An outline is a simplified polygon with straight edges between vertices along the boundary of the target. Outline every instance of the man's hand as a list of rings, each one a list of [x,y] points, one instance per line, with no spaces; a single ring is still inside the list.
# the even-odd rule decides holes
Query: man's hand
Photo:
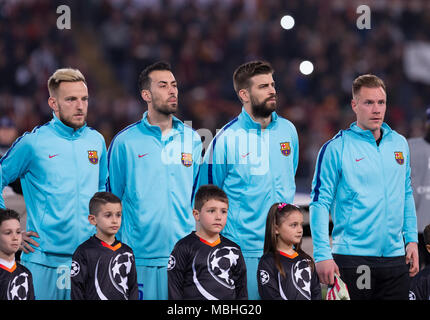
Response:
[[[406,264],[410,264],[409,273],[410,277],[414,276],[418,273],[419,269],[419,261],[418,248],[417,243],[413,242],[409,242],[406,247]]]
[[[340,276],[339,268],[333,259],[327,260],[326,260],[315,263],[315,267],[321,283],[328,285],[332,285],[334,282],[334,275],[335,273]]]
[[[20,248],[22,251],[26,253],[33,252],[35,251],[31,245],[29,244],[31,244],[37,247],[39,246],[39,243],[32,239],[31,237],[34,237],[39,238],[39,236],[36,232],[32,231],[27,231],[29,232],[22,232],[22,242]]]

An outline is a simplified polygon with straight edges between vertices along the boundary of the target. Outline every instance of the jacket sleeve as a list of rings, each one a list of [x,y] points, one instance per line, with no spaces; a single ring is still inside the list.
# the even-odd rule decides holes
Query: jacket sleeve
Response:
[[[314,267],[313,273],[312,271],[311,286],[311,300],[322,300],[322,292],[319,277]]]
[[[128,287],[130,288],[129,291],[129,300],[138,300],[139,298],[138,284],[137,277],[137,272],[136,268],[135,257],[133,253],[133,261],[130,273],[128,277]]]
[[[406,147],[408,150],[406,160],[406,166],[405,189],[405,202],[404,213],[403,234],[406,244],[410,242],[418,242],[417,226],[417,222],[415,204],[413,196],[413,192],[411,184],[411,174],[410,159],[410,155],[409,148],[406,142]]]
[[[247,279],[247,271],[245,261],[242,252],[240,251],[238,262],[238,263],[235,268],[235,277],[234,275],[235,283],[236,299],[239,300],[248,300]]]
[[[35,300],[35,294],[34,290],[33,277],[30,271],[29,277],[28,284],[29,282],[28,293],[27,300]]]
[[[200,170],[199,178],[198,187],[208,184],[213,184],[221,188],[223,187],[224,181],[227,175],[228,166],[225,148],[226,134],[218,134],[212,141],[209,146],[205,153],[203,161]]]
[[[291,180],[292,182],[287,183],[286,186],[286,195],[284,200],[290,203],[294,203],[294,199],[296,194],[296,185],[294,182],[294,178],[297,172],[298,165],[299,161],[299,144],[298,135],[295,127],[291,122],[291,146],[292,154],[290,155],[292,158],[292,162],[293,176]]]
[[[99,192],[106,191],[108,188],[107,184],[108,180],[107,156],[107,153],[105,141],[103,137],[102,138],[102,153],[100,158],[99,167]]]
[[[428,267],[424,269],[414,277],[412,279],[410,283],[410,290],[409,296],[410,300],[430,300],[430,273],[426,271],[428,271]]]
[[[293,125],[293,137],[292,146],[294,149],[293,153],[293,157],[294,173],[298,172],[297,171],[299,160],[299,141],[297,131],[295,127]]]
[[[108,176],[107,190],[117,196],[122,200],[124,195],[125,186],[126,170],[125,172],[126,164],[124,161],[127,161],[127,156],[125,152],[123,144],[114,139],[111,143],[108,151],[107,160]]]
[[[284,300],[287,299],[282,297],[279,289],[278,278],[278,272],[274,264],[273,260],[265,258],[260,259],[257,271],[257,278],[258,288],[259,294],[262,300]]]
[[[200,135],[196,133],[194,137],[193,156],[192,154],[194,166],[193,167],[193,186],[191,200],[191,204],[193,208],[194,206],[194,200],[195,194],[197,191],[198,186],[199,188],[199,181],[200,171],[203,159],[202,158],[202,144]]]
[[[2,192],[3,188],[2,181],[2,168],[0,163],[0,208],[5,208],[4,198],[3,200],[2,196]]]
[[[71,300],[86,300],[86,295],[85,291],[88,274],[88,265],[87,260],[84,254],[78,248],[75,252],[72,258],[71,282]]]
[[[29,169],[33,156],[32,145],[34,138],[32,135],[27,132],[17,139],[12,145],[6,153],[0,160],[1,171],[0,188],[0,207],[5,209],[5,204],[2,195],[2,191],[5,186],[19,178],[23,177]]]
[[[196,181],[201,163],[202,163],[202,144],[200,135],[196,132],[194,136],[193,147],[193,155],[192,155],[194,165],[193,180]]]
[[[168,276],[168,300],[182,300],[184,296],[184,281],[187,265],[192,265],[189,261],[188,256],[185,249],[183,245],[179,245],[177,244],[174,248],[171,254],[169,259]]]
[[[310,209],[310,225],[312,237],[315,262],[332,259],[329,237],[329,220],[330,210],[335,197],[339,179],[341,172],[341,142],[337,139],[328,141],[321,149],[317,158],[312,187]]]

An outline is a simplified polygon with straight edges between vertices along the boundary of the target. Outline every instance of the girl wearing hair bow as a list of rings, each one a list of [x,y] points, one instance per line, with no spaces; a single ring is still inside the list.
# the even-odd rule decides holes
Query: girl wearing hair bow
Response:
[[[303,214],[300,208],[294,205],[285,203],[275,203],[271,207],[268,213],[266,224],[264,246],[264,253],[259,262],[257,274],[258,286],[259,294],[262,299],[295,300],[321,300],[321,289],[319,279],[314,267],[314,263],[311,257],[301,249],[301,245],[303,233]]]

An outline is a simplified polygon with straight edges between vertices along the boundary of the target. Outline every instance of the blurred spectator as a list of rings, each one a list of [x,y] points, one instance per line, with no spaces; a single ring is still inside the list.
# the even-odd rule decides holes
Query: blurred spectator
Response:
[[[0,119],[0,158],[5,154],[12,144],[18,137],[18,130],[13,120],[6,116],[2,116]],[[22,190],[20,180],[18,179],[9,185],[15,193],[22,194]]]
[[[18,131],[16,126],[14,122],[10,118],[6,116],[2,116],[1,118],[0,116],[0,157],[4,155],[11,145],[16,139],[18,136]]]
[[[7,208],[11,208],[20,213],[21,217],[21,226],[22,230],[26,230],[26,210],[22,194],[22,190],[20,181],[19,179],[11,183],[8,187],[3,190],[3,197]],[[0,158],[4,155],[12,144],[18,137],[18,130],[13,120],[6,116],[0,116]],[[19,262],[21,251],[16,252],[16,258]]]

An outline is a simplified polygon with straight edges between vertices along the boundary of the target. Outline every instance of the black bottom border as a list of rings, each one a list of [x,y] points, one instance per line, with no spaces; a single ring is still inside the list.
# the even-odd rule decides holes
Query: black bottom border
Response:
[[[220,320],[225,319],[246,319],[250,320],[273,319],[280,319],[293,316],[308,317],[318,317],[315,319],[322,319],[328,316],[341,317],[345,315],[375,315],[380,312],[386,317],[388,313],[399,314],[408,310],[418,311],[422,308],[424,312],[430,307],[430,301],[302,301],[272,301],[250,300],[248,301],[116,301],[0,301],[0,309],[4,312],[10,311],[14,314],[22,316],[27,314],[32,316],[41,314],[47,318],[53,317],[58,318],[64,317],[101,316],[107,316],[111,319],[120,319],[133,318],[157,320],[200,319]]]

